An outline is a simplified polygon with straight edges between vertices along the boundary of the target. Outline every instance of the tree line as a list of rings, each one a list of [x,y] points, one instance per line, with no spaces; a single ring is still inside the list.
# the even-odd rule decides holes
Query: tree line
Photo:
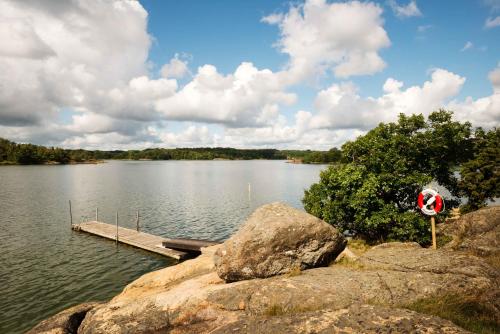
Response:
[[[300,151],[269,149],[241,149],[217,147],[213,148],[176,148],[172,149],[162,148],[152,148],[141,150],[117,150],[109,151],[74,149],[65,149],[54,147],[47,147],[30,144],[19,144],[0,138],[0,164],[39,164],[54,163],[63,164],[89,162],[114,159],[143,160],[211,160],[216,159],[239,160],[261,159],[274,160],[280,160],[297,158],[306,163],[331,163],[341,158],[338,148],[328,151],[314,151],[308,150]]]

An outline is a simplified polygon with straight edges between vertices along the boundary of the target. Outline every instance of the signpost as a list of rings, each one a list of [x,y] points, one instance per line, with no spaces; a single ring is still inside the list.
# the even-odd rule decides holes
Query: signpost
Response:
[[[433,249],[437,248],[436,242],[435,223],[434,215],[435,215],[442,211],[443,207],[443,200],[441,196],[434,190],[429,188],[423,190],[418,196],[418,205],[422,212],[426,215],[431,216],[431,221],[432,239]]]

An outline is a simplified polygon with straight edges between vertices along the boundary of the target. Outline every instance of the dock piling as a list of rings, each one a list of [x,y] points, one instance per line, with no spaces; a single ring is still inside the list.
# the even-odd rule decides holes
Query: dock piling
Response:
[[[118,232],[119,234],[118,229],[118,211],[116,211],[116,245],[118,245],[118,238],[119,240]]]
[[[70,219],[70,223],[72,227],[73,225],[72,210],[71,201],[70,199],[69,202],[69,207]]]
[[[95,212],[95,221],[99,221],[98,216],[98,207],[96,207]]]
[[[136,217],[136,231],[139,232],[139,210],[137,210]]]

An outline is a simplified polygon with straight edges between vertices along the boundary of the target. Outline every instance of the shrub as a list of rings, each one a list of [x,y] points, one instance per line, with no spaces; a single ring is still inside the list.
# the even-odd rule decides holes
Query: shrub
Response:
[[[462,206],[460,211],[464,213],[476,210],[486,205],[486,200],[491,200],[495,197],[500,197],[500,129],[494,128],[487,132],[480,128],[476,130],[474,141],[474,154],[473,158],[462,165],[460,171],[462,178],[459,185],[463,195],[468,198],[468,202]]]
[[[347,231],[371,240],[391,240],[412,241],[427,244],[430,238],[428,218],[422,216],[417,209],[416,202],[419,191],[427,184],[434,180],[449,190],[453,196],[459,195],[458,179],[454,174],[455,167],[468,159],[472,152],[470,124],[452,121],[452,113],[442,110],[429,115],[427,122],[422,115],[405,116],[401,114],[397,123],[381,124],[356,140],[343,145],[342,149],[344,165],[331,166],[321,173],[319,183],[314,184],[306,191],[303,200],[305,210],[342,230]],[[447,198],[448,208],[458,203],[457,198]]]

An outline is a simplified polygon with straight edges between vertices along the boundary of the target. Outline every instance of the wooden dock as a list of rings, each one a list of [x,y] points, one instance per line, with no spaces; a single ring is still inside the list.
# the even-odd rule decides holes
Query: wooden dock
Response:
[[[185,239],[175,239],[165,238],[134,230],[114,225],[96,221],[91,221],[78,224],[73,224],[72,229],[76,231],[80,231],[95,235],[111,240],[116,241],[118,232],[118,242],[132,246],[161,255],[173,258],[179,260],[183,260],[190,257],[189,251],[199,251],[201,247],[205,247],[217,243],[208,241]],[[178,250],[164,247],[164,243],[168,244],[172,242],[178,246]],[[183,248],[186,252],[182,251]]]

